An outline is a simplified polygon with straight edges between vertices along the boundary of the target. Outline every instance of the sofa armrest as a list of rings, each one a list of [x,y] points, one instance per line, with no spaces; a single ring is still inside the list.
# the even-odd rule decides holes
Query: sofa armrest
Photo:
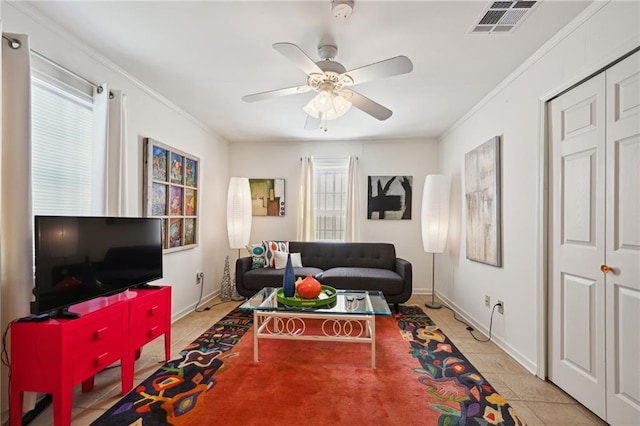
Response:
[[[395,270],[400,276],[404,282],[404,287],[402,293],[401,298],[404,299],[402,303],[410,298],[412,293],[412,264],[408,261],[404,259],[400,258],[396,258],[395,265]]]
[[[412,283],[412,264],[408,261],[404,259],[400,258],[396,258],[395,265],[395,270],[402,278],[406,282]]]
[[[252,261],[252,257],[242,257],[237,259],[236,264],[235,273],[236,289],[240,295],[247,297],[244,289],[243,280],[244,274],[250,270],[251,270]]]

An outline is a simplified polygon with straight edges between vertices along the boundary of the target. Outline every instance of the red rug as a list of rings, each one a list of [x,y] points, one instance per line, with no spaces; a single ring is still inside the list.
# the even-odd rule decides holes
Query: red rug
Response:
[[[260,363],[253,363],[253,332],[251,314],[235,310],[219,321],[181,352],[182,357],[166,364],[119,401],[93,424],[98,425],[338,425],[524,425],[522,421],[508,404],[418,307],[402,306],[399,317],[376,317],[376,369],[371,369],[370,345],[365,343],[271,340],[260,340]]]
[[[214,416],[215,408],[209,412],[213,415],[199,420],[199,424],[217,424],[223,419],[227,425],[339,425],[367,424],[436,425],[441,414],[428,408],[424,385],[419,383],[413,370],[416,366],[416,360],[408,354],[408,342],[403,341],[396,320],[391,317],[378,317],[376,321],[376,369],[371,369],[370,344],[360,343],[292,341],[286,340],[261,340],[259,344],[260,363],[253,364],[253,327],[234,349],[234,357],[223,359],[224,365],[215,376],[218,383],[206,396],[214,404],[223,403],[224,417]]]

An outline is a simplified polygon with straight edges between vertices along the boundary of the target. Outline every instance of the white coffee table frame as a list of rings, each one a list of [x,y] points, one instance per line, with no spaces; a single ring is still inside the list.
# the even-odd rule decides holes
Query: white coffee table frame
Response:
[[[292,310],[274,310],[254,309],[254,362],[259,363],[259,339],[323,341],[331,341],[349,343],[369,343],[371,350],[371,368],[376,369],[375,314],[368,294],[364,293],[365,298],[361,300],[354,299],[352,303],[365,303],[367,314],[357,313],[336,313],[316,311]],[[308,330],[306,321],[311,319],[323,321],[319,330]],[[265,303],[276,297],[276,293],[272,292]]]

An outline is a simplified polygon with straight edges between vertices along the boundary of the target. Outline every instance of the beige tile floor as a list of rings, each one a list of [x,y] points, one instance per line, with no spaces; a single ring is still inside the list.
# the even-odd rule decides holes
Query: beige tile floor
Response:
[[[528,425],[607,425],[605,423],[550,382],[540,380],[522,367],[492,342],[482,343],[473,339],[463,324],[454,319],[451,311],[445,308],[436,310],[424,308],[425,311],[472,363],[516,410]],[[74,390],[72,420],[74,426],[88,425],[120,399],[119,368],[104,370],[96,377],[94,390],[85,394],[81,393],[79,385]],[[177,357],[180,350],[195,339],[207,328],[239,303],[213,300],[209,311],[198,313],[194,312],[174,323],[172,327],[172,357]],[[135,385],[146,378],[164,363],[164,339],[159,338],[144,347],[141,358],[136,362]],[[51,405],[30,424],[34,426],[53,425],[53,412]],[[422,306],[431,296],[415,295],[407,303]]]

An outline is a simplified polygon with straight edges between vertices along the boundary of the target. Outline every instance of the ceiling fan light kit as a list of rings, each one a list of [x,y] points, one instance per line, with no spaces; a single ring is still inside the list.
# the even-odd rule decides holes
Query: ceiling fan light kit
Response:
[[[291,43],[274,43],[273,47],[307,74],[307,86],[292,87],[247,95],[242,98],[245,102],[253,102],[266,99],[312,91],[318,92],[302,109],[308,116],[314,118],[311,123],[318,124],[314,126],[307,120],[306,129],[321,128],[319,123],[337,119],[347,113],[352,105],[380,121],[388,119],[392,115],[392,111],[372,100],[352,90],[351,86],[374,80],[408,73],[413,70],[413,63],[405,56],[398,56],[347,71],[343,65],[334,60],[338,50],[335,45],[322,45],[318,47],[318,54],[321,60],[316,63],[296,45]],[[332,3],[354,3],[336,0]]]
[[[333,120],[342,116],[348,112],[352,105],[352,103],[340,95],[323,91],[306,104],[303,108],[304,112],[310,116],[321,121]]]

